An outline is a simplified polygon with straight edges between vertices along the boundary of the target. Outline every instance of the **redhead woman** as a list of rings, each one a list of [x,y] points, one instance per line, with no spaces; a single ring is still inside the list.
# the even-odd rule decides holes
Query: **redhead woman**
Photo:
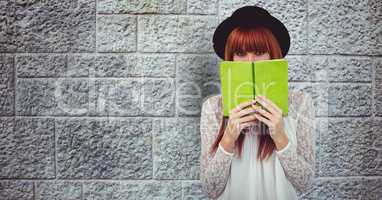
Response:
[[[230,111],[229,117],[224,117],[222,111],[222,102],[220,94],[207,97],[203,100],[200,123],[201,143],[200,178],[203,189],[211,199],[230,200],[291,200],[297,199],[297,192],[304,192],[311,186],[314,175],[315,160],[314,127],[314,113],[312,100],[310,96],[300,91],[289,91],[288,97],[289,111],[287,116],[283,116],[279,107],[265,96],[260,96],[251,101],[242,103]],[[233,14],[220,24],[215,31],[213,40],[215,51],[220,58],[231,61],[252,61],[283,58],[288,53],[290,42],[289,33],[283,24],[264,9],[256,6],[246,6],[236,10]],[[258,102],[263,108],[252,106]]]

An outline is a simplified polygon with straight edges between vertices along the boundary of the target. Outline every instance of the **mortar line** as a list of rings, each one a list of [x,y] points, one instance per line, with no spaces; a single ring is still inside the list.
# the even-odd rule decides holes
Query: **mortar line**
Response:
[[[16,116],[16,100],[17,90],[16,92],[17,87],[16,86],[17,82],[16,78],[17,80],[17,74],[16,76],[17,71],[16,66],[17,68],[16,63],[16,54],[12,54],[12,60],[13,64],[12,62],[13,68],[13,89],[14,93],[13,100],[13,115]]]
[[[372,109],[371,107],[372,115],[373,119],[374,119],[376,115],[375,98],[376,81],[376,68],[378,63],[376,57],[374,60],[373,58],[372,67],[372,94],[371,103]]]
[[[32,199],[35,200],[36,200],[36,196],[37,190],[36,192],[37,188],[36,190],[36,184],[37,183],[33,182],[33,190]]]
[[[53,128],[54,132],[54,135],[53,133],[54,139],[54,171],[56,181],[58,179],[57,166],[57,138],[56,133],[57,135],[56,126],[56,120],[57,119],[53,118],[54,124],[53,122],[54,130]]]

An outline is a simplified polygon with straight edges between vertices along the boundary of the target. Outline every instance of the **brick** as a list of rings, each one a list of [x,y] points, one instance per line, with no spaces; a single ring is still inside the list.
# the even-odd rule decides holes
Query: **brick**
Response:
[[[370,84],[359,84],[343,85],[337,84],[339,85],[331,85],[329,89],[328,98],[328,106],[329,116],[366,116],[371,115],[371,107],[372,93]]]
[[[198,179],[199,177],[200,136],[199,129],[199,118],[164,118],[156,120],[155,119],[153,148],[154,156],[154,179]]]
[[[62,200],[76,200],[81,199],[82,188],[82,184],[80,182],[62,181],[38,181],[36,184],[36,199],[43,200],[59,199]]]
[[[17,71],[17,76],[20,77],[59,77],[72,76],[77,77],[86,76],[87,74],[82,72],[85,70],[77,69],[74,73],[74,69],[70,70],[67,67],[67,58],[65,55],[57,54],[44,54],[26,55],[17,55],[15,59],[15,63]]]
[[[17,52],[94,52],[95,48],[95,26],[96,22],[95,15],[95,0],[69,1],[64,1],[54,0],[52,1],[19,1],[15,2],[15,14],[17,17],[15,20],[15,29],[14,40]]]
[[[39,115],[70,116],[86,115],[88,111],[88,97],[89,89],[88,80],[80,79],[18,79],[16,86],[17,95],[16,100],[16,111],[18,115]]]
[[[159,116],[173,116],[175,113],[175,84],[173,79],[144,79],[142,87],[142,94],[141,98],[142,102],[141,106],[144,115],[152,116],[150,115]]]
[[[152,179],[152,120],[143,118],[112,119],[75,118],[71,119],[56,119],[57,148],[57,167],[58,177],[62,179],[82,178],[83,179]]]
[[[145,15],[143,16],[139,16],[138,21],[138,50],[144,52],[195,52],[199,53],[206,52],[213,52],[211,41],[216,25],[216,17],[212,16],[173,16],[169,15],[163,16]]]
[[[335,65],[328,65],[330,66],[329,71],[329,80],[332,82],[338,81],[365,82],[371,82],[372,80],[372,73],[373,63],[371,58],[369,57],[335,57],[334,61]]]
[[[136,51],[137,41],[136,42],[137,32],[137,20],[135,16],[97,16],[97,52],[129,52]]]
[[[182,195],[181,186],[180,182],[174,181],[163,181],[131,182],[126,182],[121,181],[117,182],[108,183],[104,182],[88,182],[84,184],[84,200],[97,200],[108,199],[112,200],[133,199],[141,200],[152,199],[182,199]]]
[[[33,182],[25,181],[19,181],[3,180],[1,181],[0,182],[0,196],[1,196],[3,200],[16,200],[20,199],[25,200],[34,200],[33,191]]]
[[[46,179],[55,177],[54,158],[54,123],[53,119],[45,118],[3,118],[0,120],[1,124],[0,137],[1,138],[0,143],[1,150],[3,157],[0,161],[1,168],[0,169],[0,174],[1,178],[33,178]]]
[[[138,60],[137,56],[129,54],[127,55],[100,55],[95,58],[95,62],[92,69],[93,69],[94,74],[92,74],[96,77],[119,77],[140,76],[141,74],[141,70],[139,65],[138,67]]]
[[[133,0],[118,1],[112,0],[98,0],[97,9],[99,13],[133,13],[138,14],[151,13],[168,14],[173,13],[171,14],[176,14],[185,13],[186,5],[186,0],[156,0],[145,1]]]
[[[14,115],[15,109],[14,110],[15,87],[14,80],[15,82],[14,75],[14,60],[13,56],[5,54],[0,54],[0,78],[1,76],[0,83],[0,115],[5,116],[7,116]]]
[[[2,22],[0,25],[0,52],[15,52],[16,46],[16,44],[14,40],[15,28],[15,18],[16,20],[15,11],[15,2],[13,1],[6,1],[2,0],[1,2],[0,0],[0,20],[1,18]]]

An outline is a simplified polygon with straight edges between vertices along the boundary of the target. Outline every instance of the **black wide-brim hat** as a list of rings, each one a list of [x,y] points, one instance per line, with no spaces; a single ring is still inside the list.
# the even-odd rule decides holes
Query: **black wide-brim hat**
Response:
[[[225,47],[227,38],[233,29],[237,27],[250,27],[263,26],[269,29],[273,33],[277,40],[280,46],[282,53],[283,58],[287,54],[290,46],[290,36],[288,31],[284,24],[276,18],[270,15],[268,11],[260,7],[256,6],[244,6],[234,11],[232,15],[224,20],[218,25],[214,33],[213,38],[213,46],[215,51],[218,56],[224,60]]]

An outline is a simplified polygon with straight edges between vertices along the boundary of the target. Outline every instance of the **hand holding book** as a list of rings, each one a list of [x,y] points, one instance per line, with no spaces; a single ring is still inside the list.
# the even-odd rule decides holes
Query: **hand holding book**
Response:
[[[230,110],[229,114],[230,113],[226,128],[222,139],[220,143],[223,147],[224,150],[230,153],[232,153],[235,146],[235,143],[242,131],[244,129],[257,123],[257,118],[251,113],[255,112],[255,108],[253,106],[256,102],[256,100],[253,100],[249,101],[243,102],[231,110]]]
[[[255,125],[260,121],[267,125],[269,128],[269,133],[271,137],[274,141],[277,149],[279,150],[285,147],[288,143],[288,139],[285,133],[282,117],[282,110],[275,104],[270,100],[263,96],[257,96],[254,100],[243,102],[234,108],[229,112],[229,118],[227,123],[227,127],[225,131],[222,139],[220,143],[224,150],[230,153],[232,153],[236,141],[241,133],[242,130],[248,127]],[[258,103],[260,105],[255,105]]]
[[[255,108],[256,114],[253,115],[260,121],[264,123],[268,126],[269,130],[269,134],[270,136],[273,140],[276,146],[276,149],[279,151],[285,147],[288,143],[288,138],[285,132],[285,129],[282,116],[282,110],[275,104],[264,96],[256,96],[256,101],[260,103],[265,109],[259,108]]]

